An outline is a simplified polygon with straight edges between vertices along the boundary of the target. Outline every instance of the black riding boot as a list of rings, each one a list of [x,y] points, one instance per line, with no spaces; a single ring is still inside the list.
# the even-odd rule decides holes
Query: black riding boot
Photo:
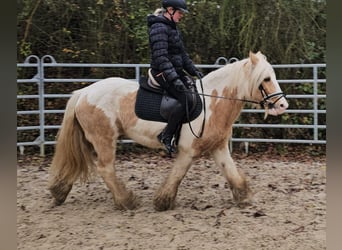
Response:
[[[172,157],[172,153],[175,153],[176,151],[176,150],[173,139],[173,135],[168,135],[163,133],[165,132],[163,130],[157,137],[159,141],[163,144],[170,157]]]
[[[163,144],[168,153],[170,157],[172,157],[172,153],[174,153],[177,151],[175,147],[174,140],[174,136],[180,124],[181,124],[184,117],[184,113],[183,107],[179,104],[175,106],[173,110],[169,117],[167,126],[164,129],[157,137],[159,141]]]
[[[185,109],[187,100],[186,92],[178,90],[174,84],[168,84],[164,87],[167,89],[167,93],[179,101],[172,107],[172,111],[169,112],[168,117],[168,124],[164,129],[157,137],[159,141],[163,144],[168,153],[171,158],[172,154],[176,152],[175,144],[173,139],[176,132],[180,125],[181,125],[186,113]],[[164,78],[156,77],[157,81],[160,82],[161,86],[165,85],[165,81]]]

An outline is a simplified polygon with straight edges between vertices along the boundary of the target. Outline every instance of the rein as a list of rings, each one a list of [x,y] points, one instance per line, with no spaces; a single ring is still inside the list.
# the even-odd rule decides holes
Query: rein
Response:
[[[271,108],[273,107],[275,103],[279,101],[282,97],[287,97],[285,96],[287,95],[282,92],[275,93],[270,95],[268,95],[264,92],[262,92],[263,97],[264,97],[262,101],[258,102],[253,100],[243,99],[226,97],[207,94],[201,93],[196,93],[202,96],[209,97],[218,98],[222,99],[239,101],[251,103],[258,104],[263,108],[264,108],[265,104],[268,103],[268,107]],[[269,99],[274,98],[272,97],[279,96],[279,98],[275,101],[271,103],[269,103]],[[184,92],[195,94],[194,92],[185,90]]]
[[[189,111],[188,102],[186,102],[186,111],[187,117],[189,121],[189,126],[192,133],[196,138],[201,138],[203,134],[205,126],[206,108],[205,99],[204,97],[210,97],[223,99],[228,100],[232,100],[245,102],[257,104],[264,108],[267,103],[267,108],[273,108],[276,103],[283,97],[286,98],[286,94],[282,92],[278,92],[268,95],[262,85],[263,84],[260,84],[259,89],[262,95],[263,99],[262,101],[258,102],[259,101],[250,100],[246,99],[232,98],[221,96],[212,95],[208,94],[204,94],[203,86],[202,82],[202,78],[200,78],[200,84],[202,93],[196,93],[192,91],[188,91],[186,90],[182,91],[185,92],[193,94],[197,94],[203,96],[203,107],[204,114],[202,123],[202,127],[200,132],[199,135],[196,135],[192,128],[191,123],[189,117]],[[278,95],[278,97],[275,101],[271,102],[269,100],[274,97],[277,97]]]
[[[193,130],[190,119],[189,118],[189,109],[188,105],[187,96],[186,97],[186,113],[190,129],[193,135],[197,138],[201,138],[203,134],[205,126],[206,110],[206,105],[205,98],[203,98],[203,110],[204,114],[202,122],[202,124],[201,129],[198,136]],[[198,94],[204,96],[205,94],[203,93],[204,91],[203,87],[202,78],[199,78],[200,82],[201,89],[202,93],[195,92],[191,91],[183,91],[185,92],[193,94]]]

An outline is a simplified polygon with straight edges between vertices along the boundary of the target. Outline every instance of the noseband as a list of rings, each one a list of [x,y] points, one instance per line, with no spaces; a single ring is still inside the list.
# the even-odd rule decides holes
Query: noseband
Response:
[[[286,98],[286,94],[282,93],[284,92],[279,92],[268,95],[265,90],[262,84],[260,84],[259,87],[259,89],[263,98],[263,100],[258,103],[262,108],[265,108],[266,103],[268,105],[266,106],[270,109],[274,108],[275,104],[283,97]],[[274,97],[278,97],[275,101],[271,102],[270,99]],[[256,101],[255,103],[257,103]]]

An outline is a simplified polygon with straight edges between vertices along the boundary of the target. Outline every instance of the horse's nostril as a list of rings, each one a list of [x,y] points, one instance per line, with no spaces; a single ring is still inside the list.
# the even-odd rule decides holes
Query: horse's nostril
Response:
[[[279,109],[280,108],[284,110],[288,108],[288,104],[286,103],[280,103],[279,105]]]

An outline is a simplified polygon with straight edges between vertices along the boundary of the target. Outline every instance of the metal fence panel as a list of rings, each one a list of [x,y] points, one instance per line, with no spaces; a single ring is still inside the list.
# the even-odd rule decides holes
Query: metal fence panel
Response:
[[[31,84],[37,88],[36,94],[18,93],[17,100],[29,99],[38,100],[38,110],[17,110],[17,115],[39,115],[39,124],[32,126],[23,126],[17,127],[17,131],[21,131],[36,130],[39,135],[33,141],[17,141],[17,146],[22,154],[25,146],[39,146],[41,155],[45,155],[45,145],[52,145],[57,142],[54,140],[49,140],[45,138],[45,134],[46,130],[51,129],[59,130],[60,125],[45,124],[45,116],[48,114],[63,114],[65,110],[45,110],[45,102],[47,99],[60,98],[68,99],[72,94],[62,94],[54,93],[46,94],[44,88],[46,84],[50,83],[54,84],[63,83],[91,83],[104,78],[49,78],[44,76],[48,69],[67,68],[111,68],[115,69],[130,68],[134,70],[134,79],[138,81],[142,71],[148,68],[150,64],[102,64],[80,63],[57,63],[55,59],[50,55],[46,55],[41,58],[34,55],[27,57],[24,63],[18,63],[17,66],[18,71],[24,68],[31,68],[34,73],[31,78],[17,78],[17,85],[24,84]],[[287,95],[287,99],[312,99],[313,105],[312,109],[290,109],[285,113],[294,114],[313,115],[313,121],[311,125],[303,124],[271,124],[259,123],[257,124],[235,123],[233,128],[276,128],[285,129],[308,128],[313,129],[313,135],[311,139],[268,138],[265,134],[265,138],[231,138],[231,143],[236,142],[243,142],[247,143],[254,142],[294,143],[317,144],[325,144],[327,139],[318,137],[318,130],[326,130],[326,124],[319,124],[318,120],[318,116],[327,114],[325,109],[319,109],[318,100],[326,98],[326,94],[319,93],[321,88],[318,86],[326,83],[326,79],[320,79],[318,75],[319,70],[325,71],[326,64],[285,64],[283,65],[272,65],[275,70],[280,69],[308,69],[312,70],[312,78],[308,79],[278,79],[279,85],[294,84],[312,84],[313,91],[310,94],[306,93]],[[211,65],[204,64],[200,65],[196,65],[198,68],[214,70],[222,66],[219,62],[230,63],[236,61],[236,58],[227,59],[220,57],[215,64]],[[251,109],[242,109],[242,113],[263,113],[263,110]],[[130,140],[121,140],[122,143],[133,142]]]

